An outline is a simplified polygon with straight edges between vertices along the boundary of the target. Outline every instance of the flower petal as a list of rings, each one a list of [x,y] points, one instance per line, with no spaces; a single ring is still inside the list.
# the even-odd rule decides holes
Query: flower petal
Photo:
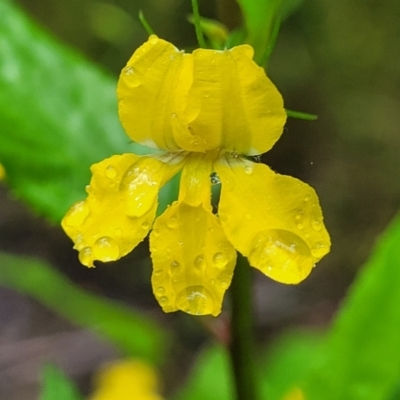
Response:
[[[195,315],[218,315],[221,311],[223,296],[231,281],[236,259],[236,251],[227,239],[218,219],[211,211],[210,197],[211,193],[210,182],[211,162],[207,159],[207,155],[192,155],[187,156],[186,165],[182,173],[179,200],[166,210],[156,221],[150,237],[150,247],[153,264],[152,284],[154,293],[158,301],[165,312],[180,310]]]
[[[125,131],[134,141],[148,146],[166,150],[190,150],[204,151],[200,138],[192,135],[186,124],[182,119],[182,111],[185,104],[185,97],[192,83],[192,56],[179,51],[176,47],[152,34],[147,42],[137,49],[121,73],[117,89],[117,93],[119,101],[119,116]]]
[[[316,262],[329,252],[330,244],[329,236],[323,224],[323,219],[317,195],[310,186],[294,178],[277,174],[265,165],[252,163],[246,160],[229,158],[224,161],[220,161],[215,167],[222,183],[221,196],[219,207],[219,215],[225,232],[228,238],[239,251],[248,258],[251,265],[273,279],[283,283],[298,283],[308,276]]]
[[[155,217],[157,205],[157,197],[160,187],[177,172],[180,164],[172,164],[172,166],[154,158],[137,156],[132,154],[125,154],[120,156],[114,156],[92,165],[91,170],[93,175],[90,184],[87,189],[88,195],[87,199],[79,202],[72,206],[62,221],[62,227],[75,244],[74,248],[78,250],[81,263],[89,267],[93,266],[93,261],[97,260],[105,262],[117,260],[128,253],[142,241],[148,233]]]
[[[266,76],[264,71],[252,60],[253,50],[249,45],[241,45],[228,50],[218,51],[200,49],[193,51],[193,84],[188,95],[188,104],[185,110],[191,131],[205,140],[207,149],[223,148],[241,154],[260,154],[269,150],[281,135],[286,118],[282,97],[274,85]]]
[[[201,205],[193,206],[181,201],[171,206],[155,221],[154,228],[150,236],[150,247],[153,264],[152,284],[154,293],[159,303],[165,312],[180,310],[195,315],[218,315],[221,311],[223,296],[231,281],[236,260],[236,252],[233,247],[228,241],[217,217]]]

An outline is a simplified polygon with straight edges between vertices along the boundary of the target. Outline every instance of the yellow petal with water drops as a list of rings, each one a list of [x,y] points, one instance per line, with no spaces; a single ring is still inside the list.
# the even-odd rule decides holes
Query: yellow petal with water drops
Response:
[[[137,49],[121,73],[118,84],[117,91],[119,103],[119,116],[126,133],[136,142],[155,148],[170,150],[204,151],[202,141],[191,133],[183,116],[183,109],[185,105],[187,93],[192,83],[192,56],[179,51],[176,47],[152,34],[147,42]]]
[[[287,176],[276,174],[267,165],[253,163],[247,160],[229,157],[221,161],[215,166],[222,183],[221,195],[218,212],[223,227],[228,238],[239,251],[248,258],[251,265],[273,279],[283,283],[293,284],[298,283],[307,277],[317,261],[329,252],[330,246],[330,239],[323,222],[323,218],[317,195],[311,187],[297,179]]]
[[[205,141],[207,149],[224,148],[233,152],[248,154],[260,154],[269,150],[281,135],[286,118],[282,97],[274,85],[265,74],[265,71],[252,60],[253,50],[249,45],[241,45],[228,50],[221,51],[200,49],[193,51],[193,84],[190,90],[185,111],[190,128],[193,134],[200,137]]]
[[[193,315],[218,315],[221,311],[223,296],[231,281],[236,260],[236,252],[225,236],[218,218],[201,205],[193,206],[183,202],[176,202],[163,213],[155,222],[153,231],[150,235],[150,247],[153,264],[152,284],[154,293],[159,303],[165,312],[180,310]]]
[[[210,174],[212,170],[212,154],[194,154],[186,155],[185,166],[182,173],[180,184],[179,200],[166,210],[156,221],[150,237],[150,247],[153,264],[152,285],[155,296],[165,312],[180,310],[195,315],[218,315],[221,310],[224,293],[230,284],[236,259],[236,251],[226,238],[219,220],[211,211],[211,195]]]
[[[72,206],[62,221],[62,227],[75,244],[74,248],[79,251],[79,258],[82,264],[92,268],[94,260],[105,262],[117,260],[128,253],[142,241],[148,233],[154,220],[157,206],[157,198],[160,187],[177,171],[178,165],[174,164],[170,165],[159,160],[148,157],[140,157],[133,154],[125,154],[111,157],[93,165],[91,169],[93,175],[90,184],[87,188],[88,195],[87,199],[79,202]]]

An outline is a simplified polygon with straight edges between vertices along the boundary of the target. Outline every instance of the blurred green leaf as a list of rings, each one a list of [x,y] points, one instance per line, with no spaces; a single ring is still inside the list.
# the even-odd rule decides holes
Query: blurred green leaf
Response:
[[[42,373],[42,386],[40,395],[38,400],[83,400],[83,397],[79,393],[75,386],[64,374],[60,369],[53,365],[49,364],[44,367]]]
[[[225,349],[221,346],[209,347],[203,350],[198,357],[189,378],[182,389],[172,400],[216,400],[231,400],[234,398],[233,393],[233,385],[231,377],[230,364],[229,358]]]
[[[323,337],[321,333],[309,331],[291,331],[278,338],[268,349],[267,355],[264,358],[260,371],[262,392],[267,400],[282,400],[291,391],[300,385],[309,372],[312,366],[319,362],[319,358],[321,357],[320,346]]]
[[[400,217],[398,216],[382,236],[371,257],[352,286],[351,290],[329,335],[325,346],[320,349],[325,355],[315,366],[306,381],[305,390],[307,400],[335,400],[339,399],[358,400],[387,400],[397,387],[400,375],[400,237]]]
[[[166,334],[156,325],[139,313],[116,302],[99,297],[89,293],[73,284],[58,272],[47,264],[39,261],[0,253],[0,286],[11,288],[28,295],[75,323],[85,327],[89,328],[110,341],[120,349],[124,355],[144,358],[154,363],[160,362],[163,358],[168,346],[168,339]]]
[[[244,41],[252,46],[255,51],[254,59],[260,65],[265,66],[273,49],[274,48],[281,22],[296,10],[301,4],[303,0],[236,0],[241,8],[244,19],[245,31],[246,31]],[[242,31],[238,30],[233,33],[234,37],[230,38],[229,42],[235,45],[239,44],[237,39],[244,36]]]
[[[132,143],[124,133],[117,118],[116,82],[80,56],[52,39],[26,17],[8,0],[0,0],[0,160],[6,169],[8,182],[18,196],[27,201],[40,213],[57,221],[74,202],[86,196],[84,189],[90,178],[89,165],[115,154],[126,152],[144,152],[142,147]]]

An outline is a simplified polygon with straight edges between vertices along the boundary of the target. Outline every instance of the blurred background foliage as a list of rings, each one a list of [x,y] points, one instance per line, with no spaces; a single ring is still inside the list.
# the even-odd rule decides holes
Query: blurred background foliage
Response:
[[[319,114],[317,123],[290,119],[281,140],[262,159],[278,172],[295,176],[311,184],[318,192],[333,245],[331,254],[321,262],[307,281],[296,287],[283,286],[255,273],[257,336],[260,342],[270,346],[271,360],[278,348],[300,348],[298,359],[299,367],[309,360],[310,339],[291,345],[289,338],[279,344],[274,340],[286,329],[300,326],[319,329],[327,326],[341,302],[358,269],[368,257],[377,238],[398,210],[400,202],[399,134],[400,116],[399,66],[400,62],[400,3],[396,0],[379,1],[306,0],[295,2],[281,28],[275,49],[269,61],[269,75],[282,92],[287,108]],[[163,331],[174,331],[174,357],[163,364],[165,392],[169,393],[186,378],[188,365],[194,360],[209,331],[223,335],[226,319],[194,319],[180,313],[166,315],[161,312],[152,295],[149,282],[151,269],[146,242],[121,261],[89,270],[80,265],[69,241],[58,226],[44,219],[39,206],[34,214],[15,193],[2,184],[0,188],[0,250],[11,254],[28,255],[52,264],[81,287],[99,295],[120,301],[153,317]],[[148,36],[136,17],[141,9],[157,34],[181,48],[196,47],[194,30],[185,17],[191,12],[190,2],[185,0],[77,1],[66,2],[17,0],[16,4],[55,38],[103,69],[105,74],[93,73],[93,95],[102,104],[113,102],[113,82],[132,53]],[[63,319],[31,298],[7,289],[0,289],[0,388],[8,400],[32,399],[32,392],[38,385],[38,368],[46,361],[56,362],[76,381],[83,394],[90,391],[90,374],[102,362],[113,359],[121,353],[113,347]],[[238,8],[228,0],[202,0],[199,7],[203,16],[220,20],[233,29],[241,23]],[[93,162],[106,156],[97,147],[95,130],[88,136],[83,124],[75,134],[81,137]],[[121,134],[119,123],[110,120],[101,130],[115,130],[116,140],[110,144],[110,155],[130,144]],[[39,111],[28,105],[20,123],[40,132],[42,126],[33,124]],[[49,87],[36,88],[44,93],[59,86],[68,93],[68,68],[64,82],[59,82],[49,74]],[[109,81],[109,92],[97,94],[95,80],[104,78]],[[79,181],[89,178],[89,172],[78,160],[73,161],[80,167]],[[2,126],[0,135],[12,135],[11,128]],[[96,111],[97,103],[87,107],[89,115]],[[272,388],[272,393],[283,394],[286,389]],[[29,158],[30,143],[24,143],[24,150]],[[53,116],[62,120],[64,116],[61,110]],[[276,362],[274,376],[282,375]],[[2,51],[0,57],[4,59],[13,55]],[[78,199],[85,192],[81,192],[70,194]],[[202,357],[224,357],[213,353]],[[396,257],[388,256],[386,266]],[[51,124],[42,128],[51,133]],[[12,162],[2,159],[6,168]],[[30,66],[27,58],[27,81]],[[28,160],[24,168],[30,173]],[[58,145],[55,132],[54,149]]]

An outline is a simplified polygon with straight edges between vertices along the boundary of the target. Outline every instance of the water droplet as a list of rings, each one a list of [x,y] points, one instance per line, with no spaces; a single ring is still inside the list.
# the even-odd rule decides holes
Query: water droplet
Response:
[[[252,215],[250,213],[246,213],[244,217],[245,217],[245,219],[249,221],[250,219],[251,221]]]
[[[239,154],[235,152],[231,152],[230,154],[232,158],[237,159],[239,158]]]
[[[168,302],[168,297],[164,296],[159,299],[159,303],[162,305],[166,305]]]
[[[322,256],[326,254],[326,243],[323,241],[317,241],[312,247],[311,251],[313,256],[317,258],[321,258]]]
[[[302,230],[304,227],[305,226],[301,223],[299,223],[296,225],[299,230]]]
[[[216,267],[222,269],[228,264],[229,260],[226,254],[222,252],[218,252],[213,255],[213,262]]]
[[[308,202],[310,199],[311,197],[309,194],[305,195],[304,200],[304,201]]]
[[[210,97],[210,93],[209,92],[205,92],[204,95],[205,98],[209,98]]]
[[[144,221],[141,225],[142,229],[147,230],[149,229],[150,225],[148,221]]]
[[[120,228],[116,228],[114,232],[115,236],[121,236],[122,234],[122,230]]]
[[[170,265],[171,271],[171,272],[176,273],[180,268],[180,264],[177,260],[173,260]]]
[[[244,169],[245,173],[249,175],[253,173],[253,167],[249,166],[251,165],[246,165]]]
[[[307,232],[305,232],[304,236],[306,239],[310,238],[310,234]]]
[[[82,225],[88,216],[89,214],[89,208],[86,202],[87,201],[82,201],[75,203],[69,210],[64,219],[64,223],[69,226],[72,226],[77,227]]]
[[[153,228],[152,233],[155,237],[159,237],[160,233],[159,229],[154,229]]]
[[[320,220],[316,218],[315,218],[311,220],[311,224],[312,228],[316,231],[320,231],[322,228],[322,224],[321,220]]]
[[[120,190],[126,202],[125,205],[125,211],[128,216],[133,217],[141,217],[151,209],[155,204],[158,192],[158,183],[152,179],[152,177],[148,171],[144,168],[140,168],[134,163],[125,173],[121,181]]]
[[[110,237],[104,236],[97,239],[93,246],[93,250],[94,258],[103,262],[113,261],[118,259],[120,256],[120,252],[119,247],[116,241]]]
[[[160,268],[159,270],[154,270],[153,273],[154,276],[161,276],[163,272]]]
[[[156,290],[156,294],[159,295],[163,295],[165,292],[165,288],[161,286],[159,286]]]
[[[91,247],[84,247],[79,253],[79,259],[82,264],[88,267],[93,267],[93,252]]]
[[[279,282],[288,283],[297,283],[306,277],[309,273],[314,262],[312,255],[308,246],[300,237],[289,231],[275,229],[260,231],[254,238],[249,258],[251,265],[255,265],[263,272]]]
[[[220,184],[221,182],[216,172],[214,172],[210,174],[210,181],[212,185]]]
[[[130,66],[126,66],[128,67],[125,67],[124,71],[126,75],[130,75],[134,74],[134,71],[132,67]]]
[[[171,229],[173,229],[177,227],[178,225],[178,218],[176,216],[172,216],[167,222],[167,227]]]
[[[219,286],[223,289],[227,289],[229,286],[229,282],[225,280],[220,280],[219,282]]]
[[[205,267],[206,263],[203,255],[198,255],[194,260],[194,264],[195,268],[200,269],[198,270],[203,270]]]
[[[105,170],[105,176],[110,179],[114,179],[117,175],[117,169],[112,165],[108,165]]]
[[[213,227],[209,227],[208,230],[209,233],[213,233],[214,232],[214,228]]]
[[[179,309],[192,315],[199,315],[214,314],[215,310],[214,305],[214,301],[211,295],[205,287],[200,285],[194,285],[186,288],[179,293],[177,297],[176,304]]]
[[[298,210],[296,215],[295,218],[298,221],[302,219],[304,215],[304,212],[301,208],[300,210]]]

